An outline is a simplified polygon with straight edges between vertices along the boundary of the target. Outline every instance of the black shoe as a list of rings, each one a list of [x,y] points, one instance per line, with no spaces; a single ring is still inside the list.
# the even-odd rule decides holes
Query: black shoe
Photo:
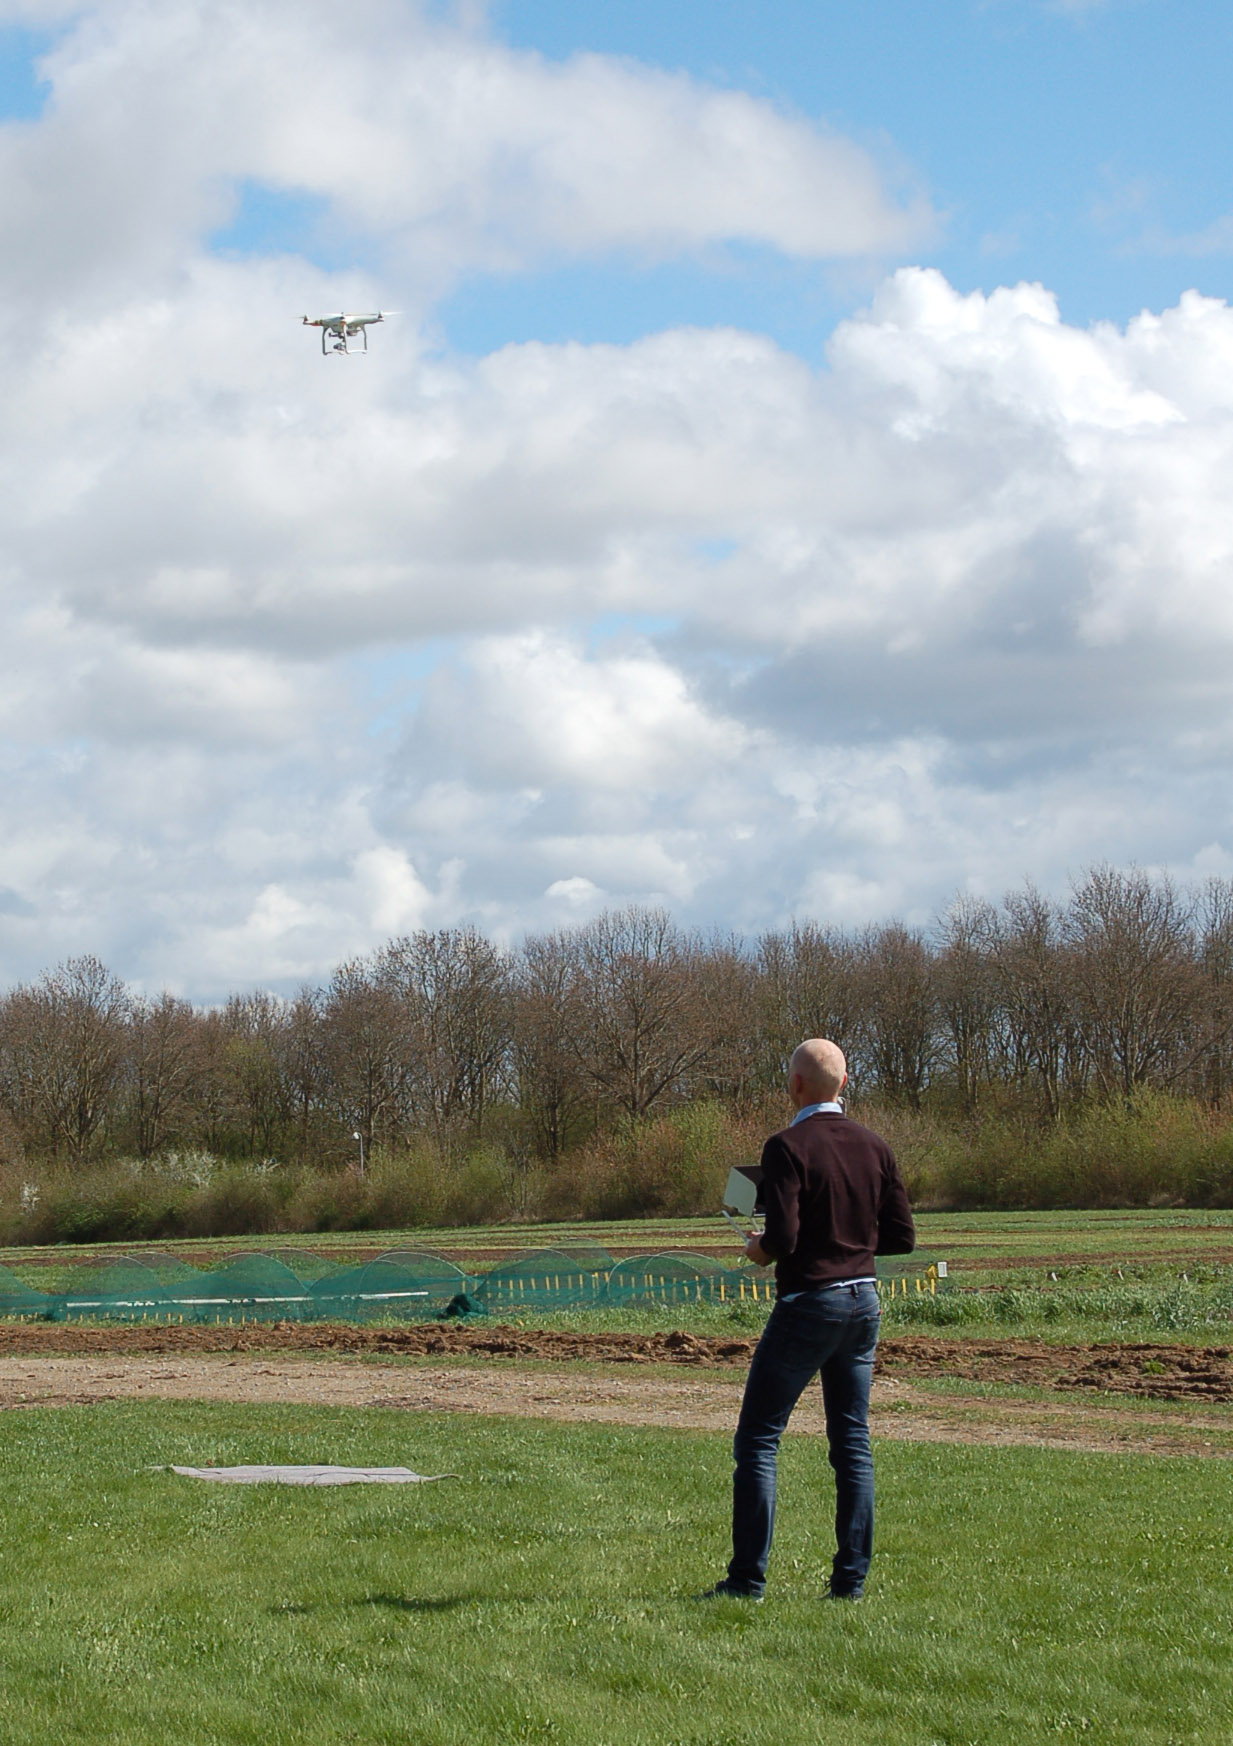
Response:
[[[694,1598],[701,1600],[727,1599],[730,1598],[751,1601],[760,1605],[765,1597],[762,1592],[737,1586],[729,1579],[725,1578]]]
[[[823,1597],[827,1601],[846,1601],[851,1602],[860,1601],[863,1597],[863,1589],[838,1590],[829,1586]]]

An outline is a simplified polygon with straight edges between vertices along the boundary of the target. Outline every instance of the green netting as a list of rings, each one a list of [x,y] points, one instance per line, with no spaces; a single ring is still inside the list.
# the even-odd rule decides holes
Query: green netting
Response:
[[[602,1300],[609,1272],[580,1263],[564,1250],[545,1250],[529,1253],[510,1262],[504,1262],[472,1280],[470,1296],[489,1313],[509,1312],[520,1307],[567,1307]]]
[[[418,1278],[437,1282],[441,1289],[449,1288],[452,1295],[468,1277],[456,1263],[427,1251],[405,1249],[387,1251],[368,1264],[370,1267],[400,1266]]]
[[[727,1268],[720,1262],[708,1257],[679,1253],[665,1252],[630,1258],[614,1266],[608,1276],[605,1297],[608,1302],[653,1302],[670,1303],[696,1301],[725,1300],[734,1293],[728,1289],[731,1282],[739,1302],[742,1282],[750,1293],[755,1282],[753,1276]],[[760,1296],[766,1289],[766,1281],[756,1281],[762,1289]]]
[[[232,1257],[209,1272],[166,1288],[168,1309],[181,1315],[185,1321],[299,1320],[310,1318],[315,1304],[309,1287],[283,1262],[270,1255],[249,1254]]]
[[[195,1277],[199,1271],[177,1257],[152,1251],[138,1256],[126,1256],[118,1258],[120,1264],[141,1266],[154,1273],[162,1284],[173,1284],[185,1278]]]
[[[327,1277],[337,1272],[337,1265],[306,1249],[288,1247],[263,1251],[290,1269],[302,1283],[310,1284],[323,1277]]]
[[[454,1264],[441,1257],[414,1251],[392,1251],[362,1265],[317,1278],[310,1288],[319,1313],[339,1316],[345,1319],[381,1319],[390,1316],[414,1320],[434,1315],[445,1309],[457,1295],[467,1290],[467,1276]]]
[[[557,1251],[589,1271],[609,1271],[614,1265],[614,1258],[609,1251],[597,1242],[586,1240],[582,1240],[576,1243],[565,1243],[554,1246]]]
[[[65,1289],[54,1301],[65,1319],[144,1319],[163,1310],[165,1294],[169,1288],[163,1285],[155,1271],[135,1261],[121,1260],[100,1266],[88,1266],[74,1269]]]
[[[203,1270],[158,1253],[72,1268],[56,1293],[37,1291],[11,1270],[0,1267],[0,1318],[145,1320],[191,1323],[305,1320],[433,1320],[461,1305],[493,1315],[601,1304],[771,1303],[775,1291],[768,1275],[747,1267],[730,1267],[710,1256],[679,1252],[650,1253],[616,1262],[598,1243],[532,1251],[470,1276],[444,1257],[420,1250],[392,1250],[363,1263],[343,1267],[303,1250],[237,1254]],[[885,1296],[937,1291],[940,1283],[934,1267],[917,1258],[892,1262],[882,1289]]]
[[[46,1294],[38,1291],[25,1284],[18,1276],[6,1268],[0,1267],[0,1316],[9,1319],[31,1317],[47,1318],[52,1300]]]

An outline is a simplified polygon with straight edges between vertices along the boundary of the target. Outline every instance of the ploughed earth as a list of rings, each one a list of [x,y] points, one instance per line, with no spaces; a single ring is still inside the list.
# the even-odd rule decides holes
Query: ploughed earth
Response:
[[[0,1323],[0,1409],[169,1399],[478,1413],[730,1432],[754,1340],[697,1336],[683,1331],[644,1335],[533,1330],[493,1325],[429,1325],[379,1329],[327,1324],[181,1327]],[[875,1435],[902,1440],[1037,1445],[1085,1451],[1233,1456],[1233,1348],[1119,1344],[1055,1345],[1028,1339],[980,1340],[911,1335],[886,1337],[880,1345],[870,1418]],[[819,1389],[808,1389],[792,1420],[792,1433],[811,1435],[824,1430]]]

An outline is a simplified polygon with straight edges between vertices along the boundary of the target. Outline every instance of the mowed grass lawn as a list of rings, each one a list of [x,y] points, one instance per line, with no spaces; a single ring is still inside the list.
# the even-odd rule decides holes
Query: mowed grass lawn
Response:
[[[830,1474],[818,1439],[790,1439],[784,1450],[780,1527],[771,1596],[762,1608],[690,1599],[723,1571],[730,1464],[725,1436],[368,1410],[118,1404],[4,1414],[4,1533],[0,1561],[0,1738],[6,1746],[312,1746],[546,1741],[594,1746],[735,1746],[736,1742],[1019,1745],[1056,1736],[1125,1742],[1228,1742],[1233,1736],[1233,1474],[1223,1461],[1072,1455],[1033,1449],[880,1444],[879,1551],[867,1600],[855,1608],[819,1602],[829,1556]],[[396,1463],[461,1476],[434,1486],[319,1490],[223,1488],[152,1470],[157,1464],[213,1461]]]

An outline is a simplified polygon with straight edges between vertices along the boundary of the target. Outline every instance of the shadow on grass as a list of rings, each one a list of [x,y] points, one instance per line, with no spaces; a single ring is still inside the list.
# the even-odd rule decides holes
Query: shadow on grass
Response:
[[[445,1612],[467,1604],[471,1597],[462,1596],[441,1598],[411,1597],[382,1593],[368,1596],[352,1604],[358,1606],[385,1607],[393,1610],[411,1613],[428,1613]]]
[[[306,1617],[322,1612],[334,1611],[339,1604],[346,1608],[383,1607],[408,1613],[429,1613],[446,1612],[468,1604],[475,1597],[467,1596],[432,1598],[379,1593],[344,1602],[297,1603],[285,1602],[265,1609],[270,1617]]]

